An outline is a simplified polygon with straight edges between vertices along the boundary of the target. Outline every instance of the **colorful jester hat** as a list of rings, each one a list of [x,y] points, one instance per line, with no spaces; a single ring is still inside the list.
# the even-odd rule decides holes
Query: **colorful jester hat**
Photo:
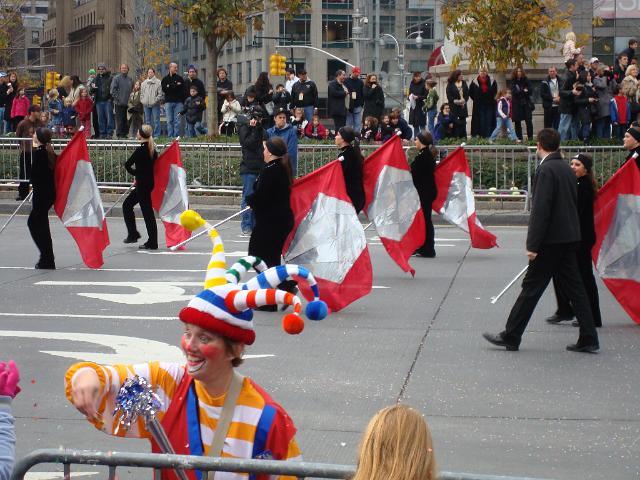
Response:
[[[248,256],[241,259],[227,270],[223,244],[218,232],[195,211],[187,210],[181,214],[180,222],[187,229],[193,231],[200,227],[205,227],[213,243],[212,256],[207,268],[204,290],[191,300],[188,305],[180,311],[179,317],[183,322],[193,324],[235,341],[250,345],[255,341],[252,309],[267,305],[293,305],[293,313],[287,314],[283,319],[283,329],[290,334],[299,334],[304,328],[304,322],[300,316],[302,305],[299,297],[288,292],[276,288],[280,283],[293,277],[307,282],[314,295],[314,300],[307,304],[305,315],[312,320],[322,320],[327,316],[328,308],[325,302],[319,299],[319,290],[313,275],[303,267],[295,265],[282,265],[267,269],[265,262],[256,257]],[[253,278],[242,284],[243,278],[252,267],[259,273]]]

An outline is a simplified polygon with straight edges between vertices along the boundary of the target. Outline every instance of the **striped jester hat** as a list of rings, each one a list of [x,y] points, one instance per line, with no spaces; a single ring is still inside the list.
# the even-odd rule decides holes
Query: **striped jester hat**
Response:
[[[255,341],[255,333],[253,325],[253,309],[267,305],[286,305],[293,306],[293,312],[286,315],[283,319],[283,329],[290,334],[299,334],[304,328],[304,322],[300,315],[302,305],[299,297],[291,293],[276,288],[280,283],[293,277],[307,282],[314,295],[314,300],[308,303],[304,313],[310,320],[323,320],[329,312],[326,303],[320,299],[319,289],[314,277],[306,268],[295,265],[281,265],[269,269],[259,257],[247,256],[237,261],[231,268],[227,269],[223,243],[217,231],[194,211],[188,210],[181,214],[181,224],[187,229],[192,231],[202,227],[206,228],[213,244],[212,256],[208,264],[203,291],[191,300],[187,306],[180,311],[179,317],[183,322],[194,324],[235,341],[250,345]],[[246,282],[242,281],[252,267],[260,273]]]

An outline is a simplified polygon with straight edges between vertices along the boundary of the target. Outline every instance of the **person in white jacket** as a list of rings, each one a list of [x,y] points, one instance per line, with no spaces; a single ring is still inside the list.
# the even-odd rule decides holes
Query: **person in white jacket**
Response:
[[[163,100],[163,92],[161,86],[161,80],[156,77],[154,68],[149,68],[147,72],[147,78],[141,83],[141,89],[140,100],[144,108],[144,123],[153,126],[153,137],[157,138],[161,135],[160,118],[160,106]]]
[[[228,92],[221,108],[221,111],[223,115],[222,122],[219,129],[221,134],[229,135],[233,135],[236,131],[237,115],[243,110],[239,102],[236,98],[233,92]]]

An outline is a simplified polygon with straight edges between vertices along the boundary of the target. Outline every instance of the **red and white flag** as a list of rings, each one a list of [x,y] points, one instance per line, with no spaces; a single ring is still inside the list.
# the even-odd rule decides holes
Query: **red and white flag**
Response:
[[[291,194],[291,205],[295,220],[294,227],[283,248],[283,255],[286,262],[301,265],[311,271],[316,279],[324,300],[332,311],[339,311],[356,300],[368,294],[372,288],[372,267],[364,230],[347,193],[340,162],[336,160],[294,182]],[[302,292],[308,300],[313,299],[313,293],[302,284]]]
[[[102,253],[109,244],[109,239],[104,211],[99,191],[89,156],[84,132],[79,131],[73,137],[69,143],[60,154],[56,162],[55,175],[56,197],[54,207],[55,211],[78,245],[82,259],[86,266],[90,268],[100,268],[104,263]]]
[[[182,165],[179,145],[178,141],[174,141],[156,160],[154,166],[154,188],[151,195],[152,205],[159,215],[164,225],[167,248],[176,245],[190,237],[192,233],[180,224],[180,214],[188,209],[188,192],[186,182],[186,172]]]
[[[381,241],[391,258],[405,271],[415,275],[415,271],[410,265],[408,261],[417,248],[424,244],[426,232],[425,221],[418,193],[413,183],[412,176],[402,146],[401,139],[395,135],[367,157],[364,164],[363,179],[366,199],[364,209],[369,219],[375,227]]]
[[[443,216],[448,222],[469,233],[471,240],[472,247],[482,249],[489,249],[497,246],[496,236],[484,229],[476,215],[475,202],[472,187],[472,180],[469,166],[463,147],[458,147],[436,166],[435,177],[438,195],[432,205],[433,211]]]
[[[592,250],[592,257],[599,274],[605,284],[623,308],[636,323],[640,324],[640,172],[634,161],[627,161],[599,191],[594,204],[594,216],[596,235],[596,242]]]

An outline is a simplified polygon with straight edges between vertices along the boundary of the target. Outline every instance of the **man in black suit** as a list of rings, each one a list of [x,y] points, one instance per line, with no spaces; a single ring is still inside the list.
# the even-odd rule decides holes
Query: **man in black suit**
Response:
[[[346,124],[347,108],[350,99],[348,89],[345,84],[346,74],[343,70],[337,70],[335,79],[328,83],[328,93],[327,105],[328,115],[334,120],[334,128],[336,132]]]
[[[552,129],[543,129],[537,135],[537,153],[541,160],[535,175],[533,185],[533,199],[526,244],[529,265],[522,284],[522,290],[511,311],[504,330],[497,334],[484,333],[483,337],[492,344],[505,347],[510,351],[518,351],[524,331],[539,300],[554,275],[562,283],[567,295],[571,300],[580,328],[578,342],[567,346],[568,351],[595,353],[599,348],[598,336],[595,328],[590,306],[578,268],[576,254],[580,239],[580,228],[577,210],[577,192],[575,175],[559,151],[560,135]]]

